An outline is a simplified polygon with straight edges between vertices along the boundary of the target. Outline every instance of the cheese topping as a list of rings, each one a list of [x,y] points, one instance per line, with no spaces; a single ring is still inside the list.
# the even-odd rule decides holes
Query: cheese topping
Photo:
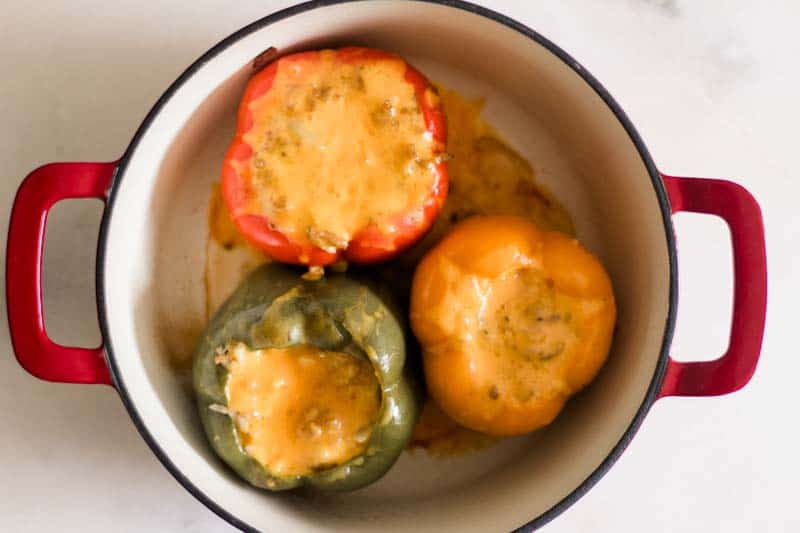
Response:
[[[535,396],[537,391],[551,390],[556,393],[568,393],[568,387],[559,371],[547,371],[556,357],[562,355],[568,360],[569,354],[580,340],[573,321],[573,314],[582,315],[585,302],[577,300],[555,290],[552,280],[545,278],[542,272],[532,268],[522,268],[507,273],[495,280],[488,282],[488,290],[481,302],[483,312],[478,314],[478,341],[489,347],[493,356],[483,360],[476,360],[476,367],[486,367],[483,371],[488,378],[486,394],[491,398],[508,395],[520,402],[526,402]],[[489,353],[484,349],[478,353]]]
[[[359,231],[373,224],[385,233],[395,232],[398,219],[410,214],[422,220],[423,207],[437,180],[435,165],[437,155],[442,149],[426,130],[424,118],[417,101],[414,87],[405,80],[406,64],[397,57],[349,63],[336,60],[336,52],[328,50],[311,59],[280,63],[271,89],[250,104],[254,125],[242,138],[254,150],[249,162],[251,185],[243,213],[264,215],[282,233],[294,242],[313,245],[331,253],[344,248]],[[429,89],[424,98],[433,102],[437,97]]]
[[[346,353],[324,351],[310,346],[300,345],[282,349],[251,350],[241,343],[230,347],[220,357],[219,363],[227,365],[229,372],[226,390],[228,398],[228,411],[234,420],[239,440],[244,450],[273,474],[282,476],[305,475],[341,464],[360,455],[365,451],[380,410],[380,386],[371,364]]]

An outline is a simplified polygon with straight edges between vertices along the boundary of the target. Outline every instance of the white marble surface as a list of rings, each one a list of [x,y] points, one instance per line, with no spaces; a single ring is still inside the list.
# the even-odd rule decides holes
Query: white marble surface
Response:
[[[586,531],[800,531],[800,514],[795,507],[800,466],[795,393],[800,365],[795,339],[800,261],[800,218],[794,210],[800,187],[796,162],[800,108],[797,102],[800,4],[792,0],[757,2],[750,0],[578,0],[556,1],[484,0],[485,4],[533,26],[574,55],[605,84],[634,120],[662,170],[673,174],[732,178],[749,188],[762,203],[766,225],[771,288],[767,330],[760,367],[748,388],[727,398],[668,399],[657,404],[625,455],[588,495],[545,529],[552,532]],[[183,68],[220,38],[291,1],[190,2],[6,0],[0,6],[0,221],[5,232],[14,191],[25,173],[41,163],[56,160],[110,160],[120,155],[149,106]],[[0,392],[4,404],[0,412],[0,529],[7,531],[222,531],[228,527],[183,490],[161,466],[138,435],[111,388],[47,384],[27,376],[14,361],[6,329],[1,327]],[[713,358],[725,346],[731,302],[730,254],[722,222],[693,215],[680,215],[677,224],[680,243],[681,303],[674,354],[685,359]],[[45,269],[49,328],[60,341],[94,344],[99,340],[93,305],[93,260],[99,204],[85,201],[59,205],[51,219]]]

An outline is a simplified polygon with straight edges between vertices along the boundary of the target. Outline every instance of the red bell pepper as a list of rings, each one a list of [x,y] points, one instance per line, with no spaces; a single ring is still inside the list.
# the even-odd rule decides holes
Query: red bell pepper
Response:
[[[320,62],[322,51],[308,51],[282,57],[254,75],[248,83],[239,107],[236,133],[225,157],[222,174],[222,190],[224,199],[237,227],[250,242],[277,260],[288,263],[324,266],[342,259],[355,263],[374,263],[390,259],[409,247],[422,237],[434,222],[446,198],[448,187],[448,175],[443,155],[446,139],[445,117],[440,103],[431,85],[421,73],[394,54],[374,49],[350,47],[333,51],[335,62],[344,65],[368,65],[373,62],[402,60],[405,65],[404,81],[413,87],[426,137],[432,140],[434,158],[431,166],[434,176],[429,192],[420,205],[411,206],[408,212],[398,213],[378,224],[368,224],[354,232],[348,243],[324,249],[310,242],[290,236],[269,219],[263,211],[255,210],[247,198],[252,198],[254,188],[267,186],[254,179],[253,159],[257,154],[244,137],[258,127],[251,104],[271,90],[279,70],[301,64],[306,69]],[[313,180],[307,179],[308,187],[313,187]],[[385,231],[385,227],[392,227],[390,232]]]

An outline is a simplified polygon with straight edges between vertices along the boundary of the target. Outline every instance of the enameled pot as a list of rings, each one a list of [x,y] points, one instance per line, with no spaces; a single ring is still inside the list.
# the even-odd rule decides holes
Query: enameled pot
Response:
[[[6,272],[9,325],[19,364],[36,376],[52,381],[107,384],[116,388],[139,431],[166,468],[203,503],[237,527],[273,531],[328,529],[348,530],[482,531],[540,527],[577,500],[611,467],[633,437],[653,403],[661,397],[722,395],[743,387],[755,371],[764,327],[766,296],[766,262],[762,221],[757,203],[747,191],[728,181],[671,177],[660,174],[631,122],[601,84],[568,54],[531,29],[498,13],[459,1],[312,1],[275,13],[244,28],[217,44],[187,69],[155,104],[119,161],[107,163],[53,163],[33,171],[21,185],[15,201],[9,231]],[[405,454],[385,478],[365,489],[349,494],[270,494],[252,489],[237,478],[213,455],[205,440],[190,396],[168,362],[170,354],[190,352],[206,316],[203,271],[207,235],[206,206],[211,184],[218,180],[222,155],[232,133],[237,102],[253,67],[269,59],[262,53],[273,47],[279,52],[355,43],[399,52],[434,80],[468,95],[487,97],[486,115],[510,143],[533,163],[538,179],[560,198],[574,217],[579,238],[603,260],[613,280],[619,309],[618,326],[609,360],[594,384],[571,401],[556,422],[535,434],[508,440],[484,451],[442,461],[420,452]],[[728,351],[715,361],[682,363],[668,357],[677,305],[677,257],[671,217],[677,211],[708,213],[724,218],[731,230],[734,265],[734,310]],[[107,203],[101,225],[96,270],[97,304],[104,345],[90,349],[59,346],[49,339],[43,326],[41,264],[46,215],[54,203],[66,198],[102,198]]]

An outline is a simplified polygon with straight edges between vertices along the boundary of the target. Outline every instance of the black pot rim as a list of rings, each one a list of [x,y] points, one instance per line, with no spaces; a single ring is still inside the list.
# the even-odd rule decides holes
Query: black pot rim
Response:
[[[628,446],[658,396],[668,363],[668,352],[674,329],[677,306],[677,258],[669,200],[661,177],[642,139],[626,114],[601,83],[577,61],[555,44],[529,27],[509,17],[484,7],[461,0],[410,0],[441,5],[479,15],[517,31],[548,50],[566,64],[590,86],[613,112],[633,142],[646,168],[660,207],[669,254],[670,277],[668,310],[659,359],[644,399],[627,429],[609,454],[581,484],[548,510],[519,527],[517,531],[532,531],[541,527],[555,518],[578,500],[603,477]],[[273,13],[238,30],[213,46],[186,69],[167,89],[147,114],[118,163],[110,189],[100,228],[96,268],[96,296],[100,327],[104,341],[105,354],[111,375],[123,403],[139,433],[163,465],[183,487],[214,513],[241,530],[252,531],[258,530],[241,520],[223,508],[191,482],[172,462],[149,431],[131,399],[116,362],[106,315],[105,285],[106,247],[109,223],[113,214],[118,189],[132,154],[153,121],[170,97],[203,65],[222,51],[249,34],[289,17],[325,6],[357,2],[366,0],[311,0]]]

